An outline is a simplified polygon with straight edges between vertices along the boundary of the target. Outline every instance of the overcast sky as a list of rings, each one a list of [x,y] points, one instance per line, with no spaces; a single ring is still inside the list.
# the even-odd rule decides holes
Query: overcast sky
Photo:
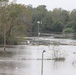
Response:
[[[36,7],[40,5],[46,5],[47,9],[49,10],[53,10],[55,8],[61,8],[66,10],[70,10],[70,11],[76,8],[76,0],[17,0],[17,3],[21,3],[27,5],[32,4],[33,7]]]

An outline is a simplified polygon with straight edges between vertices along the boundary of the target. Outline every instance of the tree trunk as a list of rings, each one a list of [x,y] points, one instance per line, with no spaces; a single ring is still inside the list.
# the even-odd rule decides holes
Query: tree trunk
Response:
[[[6,24],[4,27],[4,52],[6,48]]]

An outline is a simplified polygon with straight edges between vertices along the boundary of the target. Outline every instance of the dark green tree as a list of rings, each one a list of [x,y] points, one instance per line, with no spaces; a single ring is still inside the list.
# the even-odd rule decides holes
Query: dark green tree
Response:
[[[53,33],[54,32],[62,32],[63,28],[63,23],[59,21],[55,21],[52,25],[51,28]]]
[[[42,22],[42,19],[46,16],[47,10],[45,5],[42,5],[38,6],[38,7],[33,9],[32,14],[32,29],[33,35],[37,35],[38,31],[37,32],[38,28],[38,22],[37,24],[38,21]],[[39,26],[39,30],[41,30],[41,23]]]
[[[42,27],[42,32],[51,32],[51,27],[53,23],[52,14],[52,12],[50,10],[43,19],[42,21],[43,23],[42,22],[42,26],[41,29]]]

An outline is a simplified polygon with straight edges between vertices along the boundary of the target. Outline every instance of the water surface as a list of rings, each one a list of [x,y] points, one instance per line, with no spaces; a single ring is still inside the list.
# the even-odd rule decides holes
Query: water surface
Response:
[[[59,44],[58,48],[56,45],[56,49],[57,48],[64,53],[61,53],[65,55],[63,56],[67,59],[64,61],[62,61],[48,60],[45,59],[51,59],[53,58],[52,54],[54,45],[50,44],[51,45],[30,45],[32,44],[28,45],[17,45],[12,48],[10,47],[11,48],[6,48],[6,52],[3,52],[3,48],[0,48],[0,75],[41,75],[41,67],[42,51],[45,50],[47,51],[44,54],[44,59],[43,70],[44,74],[42,75],[76,75],[76,47],[73,43],[75,42],[75,40],[69,39],[56,39],[52,38],[48,37],[50,38],[45,38],[45,40],[53,41],[58,42],[69,43],[66,45],[61,45]]]

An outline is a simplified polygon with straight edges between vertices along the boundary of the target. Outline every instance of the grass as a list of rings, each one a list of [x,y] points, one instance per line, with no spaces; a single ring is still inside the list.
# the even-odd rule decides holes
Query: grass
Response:
[[[58,58],[54,58],[55,61],[64,61],[66,59],[64,57],[60,57]]]

